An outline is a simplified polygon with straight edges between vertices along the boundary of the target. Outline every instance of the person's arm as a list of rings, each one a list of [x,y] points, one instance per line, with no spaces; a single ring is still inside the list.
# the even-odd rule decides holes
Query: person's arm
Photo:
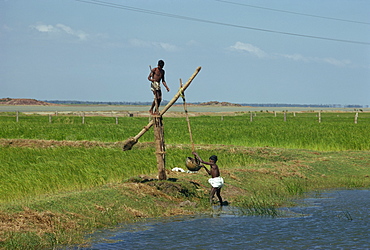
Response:
[[[163,84],[165,87],[168,93],[170,90],[166,83],[165,78],[165,72],[163,69],[162,79],[161,79]]]
[[[199,155],[195,152],[193,152],[193,155],[202,163],[208,165],[212,165],[214,164],[210,162],[206,162],[201,159]]]
[[[153,76],[154,78],[154,70],[156,69],[152,69],[148,77],[148,80],[152,82],[154,81]]]
[[[202,163],[204,164],[211,165],[212,163],[207,162],[203,161],[200,157],[196,152],[192,152],[195,157]],[[209,171],[203,164],[202,167],[206,170],[209,175],[211,175],[210,169]]]
[[[211,174],[210,170],[209,170],[203,165],[202,164],[203,167],[210,176]]]
[[[192,152],[193,155],[202,163],[203,163],[203,161],[200,157],[196,152]]]

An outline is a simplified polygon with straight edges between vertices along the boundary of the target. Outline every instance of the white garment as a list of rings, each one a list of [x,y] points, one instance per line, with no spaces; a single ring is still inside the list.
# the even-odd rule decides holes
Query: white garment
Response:
[[[181,168],[177,167],[176,167],[172,169],[172,171],[181,172],[185,172],[185,170]]]
[[[154,82],[151,82],[151,89],[152,91],[159,90],[161,89],[160,84],[160,83],[156,81],[152,81]]]
[[[220,188],[224,185],[224,181],[222,177],[218,176],[220,177],[211,178],[207,181],[211,184],[212,187],[216,188]]]

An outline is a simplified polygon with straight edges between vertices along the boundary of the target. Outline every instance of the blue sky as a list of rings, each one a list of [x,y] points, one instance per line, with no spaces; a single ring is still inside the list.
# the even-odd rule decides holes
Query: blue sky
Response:
[[[185,83],[199,65],[203,68],[185,93],[189,102],[222,101],[239,103],[343,104],[370,105],[370,0],[312,0],[308,1],[278,0],[223,1],[211,0],[164,0],[160,1],[92,0],[77,1],[73,0],[0,0],[0,98],[32,98],[40,100],[123,101],[149,101],[153,98],[147,78],[150,65],[154,67],[159,59],[165,60],[166,79],[171,91],[162,93],[165,100],[170,100],[179,87],[179,78]]]

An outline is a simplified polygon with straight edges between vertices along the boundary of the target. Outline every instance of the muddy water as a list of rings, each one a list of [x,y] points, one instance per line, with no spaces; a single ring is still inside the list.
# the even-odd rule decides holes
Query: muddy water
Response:
[[[313,197],[298,201],[300,205],[293,208],[285,208],[281,210],[282,215],[277,217],[242,216],[232,207],[219,208],[214,206],[215,211],[213,215],[203,216],[181,217],[169,219],[153,220],[121,227],[114,230],[99,232],[92,236],[95,240],[91,247],[83,249],[370,249],[370,190],[338,190],[332,192],[317,194]]]

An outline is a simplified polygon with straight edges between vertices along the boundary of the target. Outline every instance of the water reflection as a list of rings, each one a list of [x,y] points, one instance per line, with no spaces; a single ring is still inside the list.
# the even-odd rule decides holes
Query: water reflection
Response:
[[[110,231],[106,231],[96,234],[97,240],[89,249],[218,249],[222,248],[229,249],[370,249],[370,190],[339,190],[327,193],[323,193],[316,197],[309,198],[299,201],[300,205],[293,208],[285,208],[280,211],[285,216],[276,217],[242,216],[232,207],[217,208],[212,216],[197,216],[179,217],[170,219],[154,220],[123,227]]]

